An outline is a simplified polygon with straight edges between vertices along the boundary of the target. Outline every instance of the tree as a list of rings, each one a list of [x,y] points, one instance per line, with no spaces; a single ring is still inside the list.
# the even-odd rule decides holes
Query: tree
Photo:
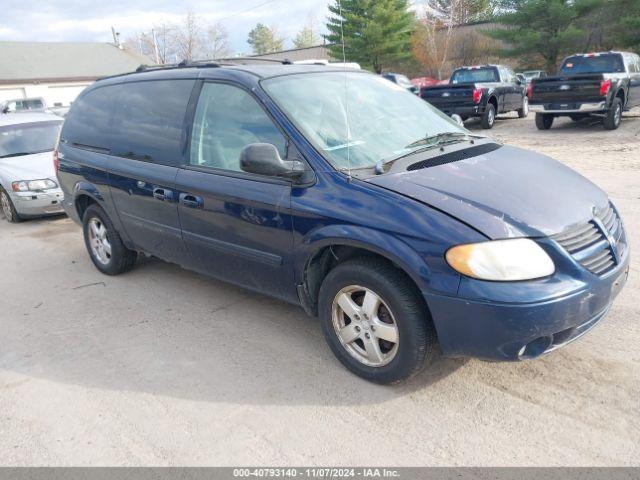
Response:
[[[508,57],[518,57],[523,65],[528,66],[542,63],[547,70],[554,70],[560,57],[575,50],[580,50],[579,46],[586,36],[586,32],[579,26],[579,21],[597,8],[601,4],[601,0],[503,0],[498,8],[503,12],[496,17],[496,22],[507,27],[488,31],[485,33],[495,39],[505,42],[505,46],[502,50],[502,54]]]
[[[125,42],[125,46],[130,49],[136,50],[154,60],[159,64],[177,63],[183,60],[214,59],[229,56],[228,34],[222,25],[217,23],[207,24],[198,16],[192,12],[188,12],[178,24],[166,24],[154,25],[149,32],[140,32],[134,36],[129,37]]]
[[[490,16],[491,10],[491,5],[489,0],[427,0],[425,9],[427,17],[436,19],[440,19],[447,23],[451,23],[454,25],[459,25],[486,19]]]
[[[230,56],[230,50],[228,40],[228,33],[222,24],[218,23],[214,23],[206,29],[206,38],[204,42],[204,56],[208,59],[217,59]]]
[[[254,53],[260,55],[266,54],[282,50],[283,48],[284,39],[280,38],[274,28],[270,28],[259,22],[249,33],[247,43],[252,46]]]
[[[306,26],[297,34],[293,41],[295,48],[306,48],[315,46],[321,43],[320,36],[316,35],[312,27],[313,26]]]
[[[408,10],[408,0],[335,0],[335,3],[329,6],[331,15],[328,20],[327,27],[329,34],[324,37],[331,44],[329,48],[333,58],[343,59],[343,45],[346,60],[360,63],[363,67],[372,69],[377,73],[381,73],[389,64],[411,57],[411,37],[415,24],[415,14]]]
[[[194,60],[202,47],[203,40],[202,36],[203,32],[202,23],[199,17],[196,16],[193,11],[188,11],[182,24],[175,29],[175,35],[174,39],[177,53],[180,59],[188,61]]]

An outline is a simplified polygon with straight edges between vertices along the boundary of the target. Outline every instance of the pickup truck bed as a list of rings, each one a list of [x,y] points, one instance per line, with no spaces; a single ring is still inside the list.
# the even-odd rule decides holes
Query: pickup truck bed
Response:
[[[538,129],[545,130],[551,128],[554,118],[560,116],[569,116],[575,121],[590,115],[602,117],[605,129],[615,129],[619,126],[623,111],[640,104],[640,56],[626,52],[602,52],[590,54],[578,54],[568,57],[564,60],[558,76],[534,79],[529,86],[530,110],[536,113],[536,125]]]

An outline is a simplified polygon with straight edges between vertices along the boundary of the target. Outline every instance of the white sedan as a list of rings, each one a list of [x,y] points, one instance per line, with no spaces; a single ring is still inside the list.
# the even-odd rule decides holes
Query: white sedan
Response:
[[[52,153],[63,121],[59,116],[43,113],[0,114],[0,206],[6,220],[10,222],[18,222],[22,219],[63,213],[62,203],[63,196],[56,179]]]

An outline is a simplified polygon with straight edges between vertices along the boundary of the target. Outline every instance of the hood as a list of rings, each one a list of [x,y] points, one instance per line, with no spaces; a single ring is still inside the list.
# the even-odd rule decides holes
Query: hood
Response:
[[[587,222],[593,218],[593,207],[601,208],[607,205],[608,197],[600,188],[573,170],[546,156],[510,146],[504,146],[489,153],[459,161],[416,170],[377,176],[366,181],[397,192],[452,215],[483,233],[491,239],[547,236],[559,233],[571,226]]]
[[[15,157],[4,158],[0,159],[0,177],[12,182],[22,180],[55,179],[55,171],[53,161],[53,151]]]

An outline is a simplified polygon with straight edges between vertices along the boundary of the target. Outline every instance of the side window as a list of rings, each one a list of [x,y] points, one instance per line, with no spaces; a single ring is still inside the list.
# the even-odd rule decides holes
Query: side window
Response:
[[[73,105],[65,120],[61,136],[61,140],[77,146],[109,150],[110,146],[109,135],[109,119],[111,110],[114,104],[115,86],[108,86],[94,89],[87,92],[74,101]]]
[[[184,126],[186,110],[195,80],[155,80],[118,84],[118,94],[115,100],[112,127],[112,153],[117,156],[172,166],[183,165]]]
[[[282,134],[256,100],[246,90],[226,84],[204,83],[196,109],[192,133],[190,165],[210,167],[233,171],[241,171],[239,160],[241,152],[244,147],[253,143],[269,143],[276,146],[282,158],[286,157],[286,141]]]

